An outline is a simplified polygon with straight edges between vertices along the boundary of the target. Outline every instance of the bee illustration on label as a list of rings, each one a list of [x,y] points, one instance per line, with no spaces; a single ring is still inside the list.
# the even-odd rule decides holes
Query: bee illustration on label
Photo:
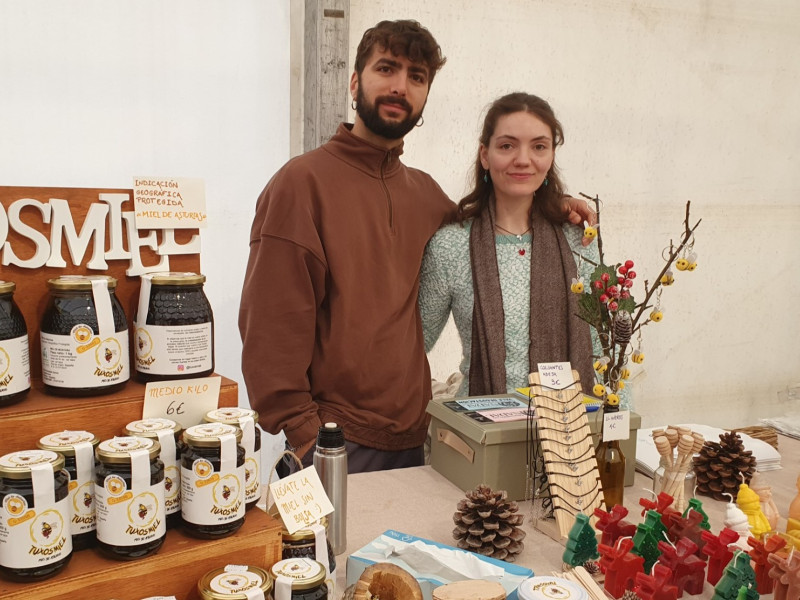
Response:
[[[106,361],[106,362],[110,362],[113,358],[113,354],[110,348],[106,347],[105,350],[104,357]]]
[[[223,488],[222,495],[225,500],[227,500],[230,498],[231,492],[230,488],[226,485],[223,485]]]
[[[171,490],[173,486],[173,482],[171,478],[165,476],[165,491],[167,492],[171,491]]]
[[[93,500],[92,496],[88,492],[84,492],[83,499],[83,503],[86,508],[92,507],[91,506]]]
[[[141,337],[137,337],[137,344],[140,351],[142,351],[144,348],[144,341]]]
[[[144,520],[146,517],[148,513],[148,507],[140,503],[139,506],[138,511],[138,515],[140,519]]]
[[[53,530],[53,526],[50,523],[44,522],[42,524],[41,532],[43,536],[45,539],[49,539],[50,535],[51,535]]]
[[[158,498],[150,491],[146,491],[136,496],[127,506],[127,513],[129,522],[138,526],[148,526],[158,518],[158,508],[160,505]]]

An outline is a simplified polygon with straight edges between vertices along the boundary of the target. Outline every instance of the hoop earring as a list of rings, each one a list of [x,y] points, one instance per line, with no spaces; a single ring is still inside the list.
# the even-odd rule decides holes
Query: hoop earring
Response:
[[[417,127],[422,127],[424,123],[424,116],[421,115],[420,118],[415,125]]]
[[[352,110],[356,111],[357,109],[357,104],[355,99],[352,99],[351,102],[351,106]]]

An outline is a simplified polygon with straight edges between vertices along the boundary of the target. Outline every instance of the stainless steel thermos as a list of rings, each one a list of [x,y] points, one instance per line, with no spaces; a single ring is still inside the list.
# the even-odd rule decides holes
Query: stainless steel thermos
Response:
[[[324,489],[334,508],[334,513],[330,515],[327,533],[333,552],[337,555],[343,553],[346,548],[347,479],[347,456],[342,428],[335,423],[325,423],[319,430],[313,460],[313,464],[318,473]]]

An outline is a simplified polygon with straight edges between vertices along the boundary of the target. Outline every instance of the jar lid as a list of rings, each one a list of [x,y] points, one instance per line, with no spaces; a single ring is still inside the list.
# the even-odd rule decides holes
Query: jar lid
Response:
[[[245,600],[249,597],[244,591],[259,587],[263,591],[265,598],[269,598],[273,585],[272,578],[268,572],[260,567],[240,565],[228,565],[222,568],[217,568],[210,571],[203,576],[198,583],[198,590],[203,600]]]
[[[184,428],[178,423],[170,419],[162,418],[149,418],[133,421],[127,424],[124,429],[124,433],[129,436],[137,436],[158,439],[158,431],[170,430],[177,436]]]
[[[157,458],[161,449],[159,442],[155,440],[143,437],[129,436],[119,436],[101,442],[96,450],[97,459],[107,463],[120,464],[130,464],[130,453],[135,450],[148,450],[150,460]]]
[[[6,294],[14,292],[16,288],[16,284],[13,282],[0,280],[0,294]]]
[[[174,286],[187,285],[196,285],[204,283],[206,279],[204,275],[191,272],[165,272],[161,273],[152,273],[151,280],[152,285]]]
[[[326,574],[324,566],[319,562],[315,560],[307,558],[289,558],[277,562],[271,567],[270,571],[273,577],[284,576],[292,579],[292,590],[305,590],[317,587],[325,582]]]
[[[283,523],[281,534],[283,541],[300,541],[313,540],[315,537],[315,532],[310,529],[300,529],[291,534],[288,531],[285,525]],[[324,516],[319,519],[319,524],[323,526],[327,531],[328,525],[328,520],[327,516]]]
[[[39,448],[61,453],[66,456],[75,456],[75,445],[80,443],[89,442],[95,448],[99,443],[99,438],[92,433],[87,431],[76,431],[66,430],[64,431],[50,434],[40,438],[37,444]]]
[[[570,581],[559,577],[551,576],[534,576],[522,582],[518,588],[518,594],[521,600],[551,600],[556,598],[560,600],[589,600],[588,592],[585,589]]]
[[[224,423],[238,426],[240,417],[252,417],[256,424],[258,422],[259,416],[256,411],[248,408],[230,407],[225,407],[212,410],[206,413],[204,417],[204,422],[213,422]]]
[[[57,452],[43,449],[35,449],[33,450],[26,450],[10,453],[0,457],[0,477],[12,479],[26,479],[30,478],[31,470],[32,466],[43,464],[51,464],[54,474],[64,468],[65,460],[63,455]]]
[[[183,434],[184,442],[192,446],[199,447],[220,447],[220,436],[232,434],[236,436],[236,442],[241,441],[242,435],[242,430],[232,425],[221,423],[206,423],[192,426],[186,429]]]
[[[115,289],[117,285],[117,279],[113,277],[104,275],[65,275],[47,280],[47,287],[52,290],[69,291],[90,291],[92,288],[92,281],[105,279],[107,281],[108,289]]]

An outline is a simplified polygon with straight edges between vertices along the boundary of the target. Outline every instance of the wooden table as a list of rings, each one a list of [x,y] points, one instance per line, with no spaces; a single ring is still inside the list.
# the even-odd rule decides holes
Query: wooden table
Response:
[[[451,535],[454,525],[452,517],[458,502],[465,494],[429,466],[405,469],[349,475],[348,482],[347,550],[337,557],[337,589],[341,592],[345,588],[347,556],[367,544],[386,530],[392,529],[441,543],[455,545]],[[800,469],[800,441],[779,435],[779,448],[783,469],[761,473],[772,489],[774,501],[782,515],[778,527],[782,532],[786,526],[785,516],[792,499],[797,495],[796,482]],[[563,545],[533,528],[530,521],[531,503],[520,502],[520,511],[527,516],[522,528],[526,530],[525,547],[515,563],[531,568],[538,575],[562,570]],[[640,497],[651,497],[652,479],[637,472],[633,486],[625,488],[624,504],[629,510],[628,520],[635,524],[641,522],[641,507],[637,504]],[[727,503],[700,496],[705,511],[709,516],[712,532],[718,533],[722,526]],[[687,598],[711,599],[714,589],[707,583],[701,596],[683,596]]]

